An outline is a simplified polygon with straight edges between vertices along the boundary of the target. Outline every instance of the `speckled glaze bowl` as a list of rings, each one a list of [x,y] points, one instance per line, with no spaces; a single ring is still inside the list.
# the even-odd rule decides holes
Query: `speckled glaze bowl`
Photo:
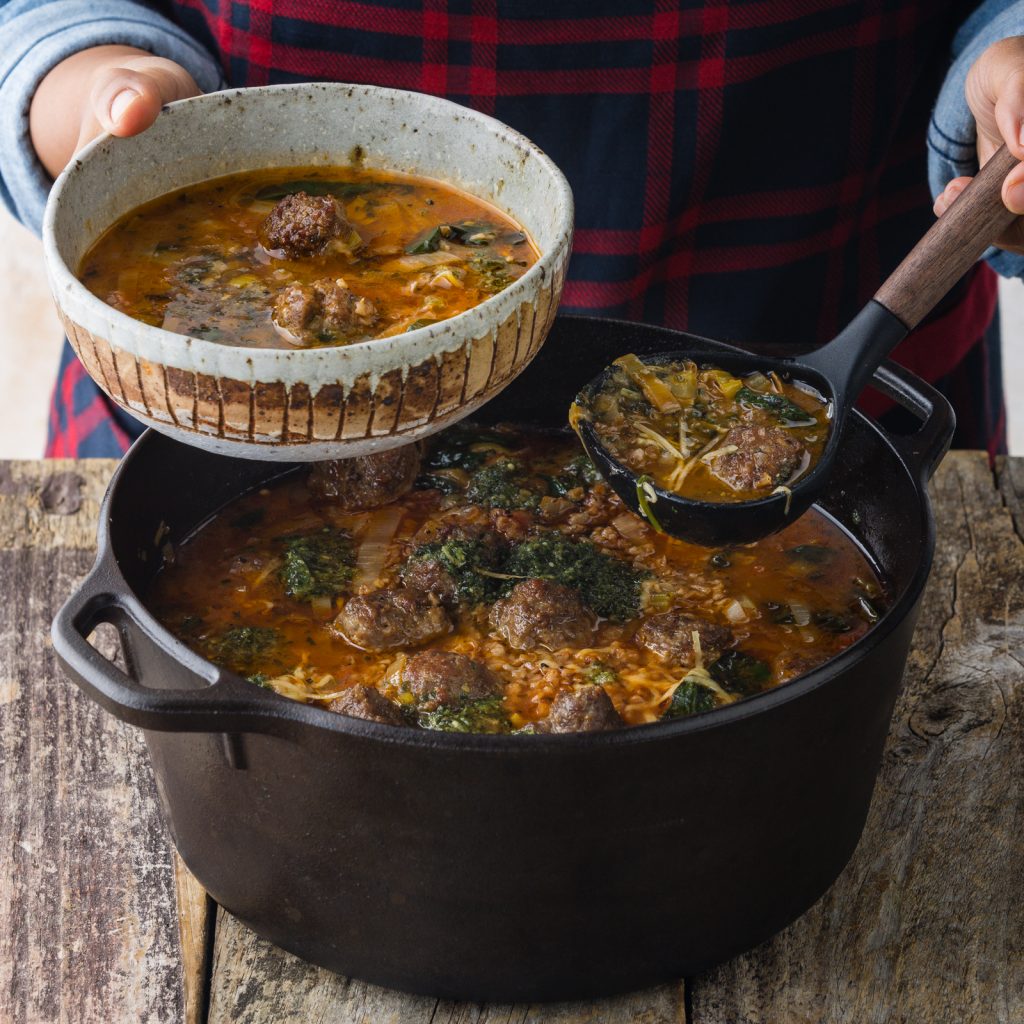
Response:
[[[571,244],[573,204],[569,185],[554,163],[525,137],[486,115],[428,95],[360,85],[304,84],[226,91],[168,105],[152,128],[133,139],[99,138],[81,153],[55,182],[44,217],[43,240],[51,288],[70,341],[90,375],[114,401],[143,422],[178,439],[212,451],[267,460],[301,461],[353,456],[398,445],[428,435],[470,413],[514,379],[539,350],[551,326],[561,294]],[[234,171],[303,165],[353,164],[418,174],[449,182],[499,207],[528,231],[542,255],[523,277],[484,303],[447,321],[393,337],[333,348],[284,350],[234,347],[172,333],[140,322],[108,306],[79,282],[74,273],[87,249],[109,225],[132,208],[171,190]]]

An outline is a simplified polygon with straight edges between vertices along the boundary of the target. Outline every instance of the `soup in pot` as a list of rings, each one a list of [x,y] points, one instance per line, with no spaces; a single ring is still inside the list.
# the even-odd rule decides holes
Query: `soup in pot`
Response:
[[[158,575],[149,601],[157,617],[184,642],[211,660],[289,698],[399,727],[513,733],[607,730],[699,714],[777,686],[817,667],[863,637],[886,606],[885,588],[867,557],[837,524],[813,510],[781,532],[758,542],[714,551],[666,537],[629,511],[599,477],[571,433],[459,425],[419,445],[362,458],[318,464],[234,501],[178,548]]]

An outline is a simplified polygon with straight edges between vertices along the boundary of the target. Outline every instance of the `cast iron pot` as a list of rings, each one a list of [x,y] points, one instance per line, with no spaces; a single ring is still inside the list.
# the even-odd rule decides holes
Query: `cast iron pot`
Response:
[[[150,431],[129,452],[111,482],[101,514],[96,567],[54,620],[53,642],[65,669],[84,691],[119,718],[144,730],[169,831],[185,863],[216,901],[260,934],[311,962],[382,985],[446,998],[503,1001],[601,996],[699,972],[765,940],[812,906],[846,865],[862,831],[933,550],[933,527],[925,484],[952,437],[953,411],[935,391],[903,371],[885,365],[874,382],[923,421],[916,435],[896,439],[857,413],[823,505],[872,554],[894,591],[889,611],[865,638],[825,666],[775,690],[691,719],[607,733],[527,737],[458,735],[391,728],[292,702],[212,666],[174,639],[146,610],[143,599],[165,542],[179,543],[227,502],[283,473],[281,465],[232,459],[193,449]],[[514,384],[485,407],[486,419],[560,424],[578,386],[618,354],[700,346],[712,357],[726,347],[647,326],[563,316],[540,355]],[[126,652],[127,675],[103,658],[85,639],[100,621],[117,626]]]

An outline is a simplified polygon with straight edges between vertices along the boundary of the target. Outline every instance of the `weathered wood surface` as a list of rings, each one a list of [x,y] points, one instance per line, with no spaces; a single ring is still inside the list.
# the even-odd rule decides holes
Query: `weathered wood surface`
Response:
[[[343,977],[309,965],[259,938],[223,910],[218,911],[209,1024],[392,1024],[599,1024],[682,1024],[686,1021],[683,981],[609,1000],[581,1003],[522,1005],[453,1003],[436,999],[406,995]]]
[[[52,615],[92,563],[99,501],[113,466],[112,462],[0,464],[0,752],[0,1020],[5,1024],[48,1024],[54,1022],[136,1022],[178,1024],[183,1014],[183,992],[171,856],[140,732],[123,727],[70,686],[59,673],[48,637]]]
[[[206,1019],[215,915],[214,903],[175,852],[174,857],[174,877],[177,897],[178,919],[178,930],[180,938],[184,1008],[184,1024],[201,1024]]]
[[[181,932],[171,896],[174,873],[140,740],[105,717],[57,677],[45,634],[51,614],[91,559],[93,523],[107,464],[23,465],[0,475],[0,576],[12,598],[0,613],[4,644],[0,656],[0,836],[13,868],[0,879],[0,1022],[123,1021],[302,1024],[545,1022],[737,1024],[1024,1022],[1024,568],[1024,460],[1008,460],[993,475],[979,455],[958,453],[948,457],[933,486],[939,532],[937,556],[865,835],[849,867],[824,899],[797,923],[752,953],[703,976],[615,1000],[555,1006],[480,1006],[404,996],[312,968],[254,936],[225,912],[215,914],[187,876],[181,879]],[[42,509],[42,483],[63,468],[84,478],[82,509],[65,517]],[[45,502],[54,510],[76,503],[52,481]]]

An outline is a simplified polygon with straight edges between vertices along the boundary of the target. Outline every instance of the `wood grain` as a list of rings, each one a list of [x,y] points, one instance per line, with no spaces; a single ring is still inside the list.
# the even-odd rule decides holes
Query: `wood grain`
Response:
[[[122,727],[61,677],[48,639],[51,616],[93,561],[99,500],[114,463],[97,461],[77,463],[0,463],[0,662],[0,924],[0,1020],[7,1024],[48,1024],[54,1022],[136,1022],[178,1024],[183,1018],[182,984],[171,856],[140,732]]]
[[[178,929],[181,957],[183,996],[183,1024],[202,1024],[206,1021],[215,912],[215,905],[175,851],[173,858],[175,890],[178,915]]]
[[[209,1024],[389,1024],[583,1024],[589,1022],[656,1024],[682,1024],[686,1021],[682,982],[599,1002],[528,1005],[454,1003],[430,998],[406,995],[347,978],[311,966],[257,937],[223,910],[218,912]]]
[[[1017,217],[1003,205],[1001,194],[1002,182],[1019,161],[1003,145],[988,161],[969,185],[934,224],[876,292],[874,299],[889,310],[909,329],[915,328],[967,271],[971,269],[982,254]]]

